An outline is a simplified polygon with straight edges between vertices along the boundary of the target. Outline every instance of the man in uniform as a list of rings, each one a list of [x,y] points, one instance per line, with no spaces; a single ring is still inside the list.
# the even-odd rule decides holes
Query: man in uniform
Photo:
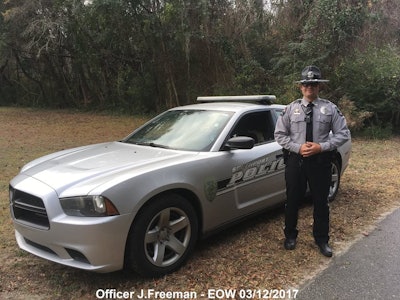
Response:
[[[350,134],[344,117],[335,104],[327,100],[318,98],[320,83],[329,81],[322,79],[320,70],[315,66],[307,66],[302,71],[299,83],[303,98],[296,100],[287,106],[281,117],[277,121],[275,132],[275,140],[283,147],[286,165],[285,172],[287,201],[285,207],[285,236],[284,247],[288,250],[295,249],[298,232],[297,227],[299,205],[305,195],[308,182],[314,207],[314,213],[313,236],[322,254],[327,257],[332,257],[332,250],[329,245],[329,209],[328,198],[331,181],[331,165],[334,151],[340,146],[350,139]]]

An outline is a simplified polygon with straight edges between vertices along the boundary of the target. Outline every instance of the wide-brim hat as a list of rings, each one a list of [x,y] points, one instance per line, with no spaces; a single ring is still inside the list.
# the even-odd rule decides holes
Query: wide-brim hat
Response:
[[[322,75],[320,69],[317,67],[312,65],[304,68],[301,73],[301,78],[303,78],[299,81],[296,81],[296,83],[301,83],[299,84],[308,83],[320,83],[329,82],[329,80],[322,79]]]

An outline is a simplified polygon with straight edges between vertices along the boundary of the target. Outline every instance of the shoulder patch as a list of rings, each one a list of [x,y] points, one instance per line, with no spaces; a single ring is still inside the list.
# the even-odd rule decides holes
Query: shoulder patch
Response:
[[[339,115],[342,116],[343,116],[342,112],[341,112],[337,106],[336,105],[336,109]]]

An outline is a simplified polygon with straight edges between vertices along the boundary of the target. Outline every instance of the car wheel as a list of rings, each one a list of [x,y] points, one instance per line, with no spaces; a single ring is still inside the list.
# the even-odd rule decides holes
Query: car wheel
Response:
[[[157,197],[147,205],[142,208],[132,225],[128,238],[126,255],[128,264],[133,270],[142,275],[148,277],[158,277],[174,271],[182,265],[193,250],[198,234],[198,222],[195,210],[189,202],[179,195],[175,194],[170,194]]]
[[[332,168],[331,166],[332,173],[332,177],[331,182],[328,199],[330,200],[328,201],[333,201],[335,198],[338,192],[340,183],[340,165],[337,159],[334,159],[332,163]]]

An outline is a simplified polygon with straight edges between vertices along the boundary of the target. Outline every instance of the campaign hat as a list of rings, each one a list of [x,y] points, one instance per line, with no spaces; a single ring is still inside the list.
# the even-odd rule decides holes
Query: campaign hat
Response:
[[[304,68],[301,73],[301,79],[300,81],[296,81],[296,83],[304,84],[309,83],[318,83],[329,82],[329,80],[322,79],[322,75],[320,70],[318,67],[311,65]]]

